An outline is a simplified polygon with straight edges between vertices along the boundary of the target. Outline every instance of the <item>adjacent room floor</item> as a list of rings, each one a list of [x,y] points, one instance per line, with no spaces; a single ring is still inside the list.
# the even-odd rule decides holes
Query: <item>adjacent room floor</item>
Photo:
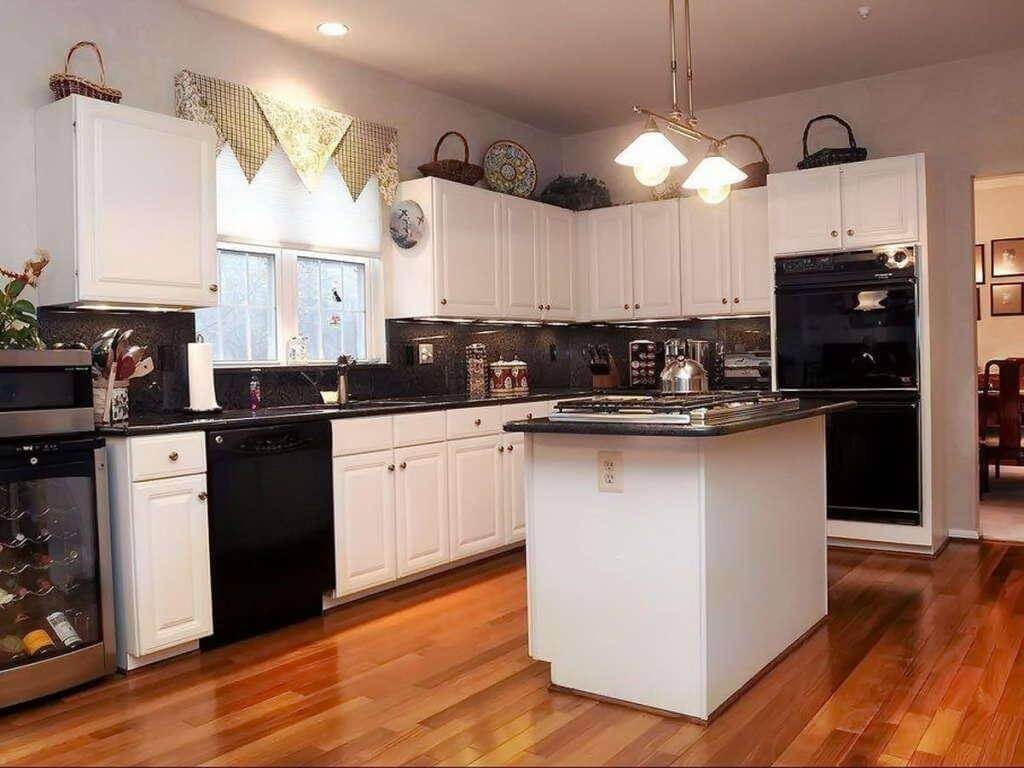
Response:
[[[517,552],[355,605],[278,633],[154,667],[0,717],[0,764],[493,764],[654,765],[715,763],[854,764],[1024,763],[1024,549],[1003,544],[952,543],[937,560],[833,550],[829,553],[830,615],[827,624],[768,674],[708,728],[613,705],[547,691],[548,667],[527,657],[524,558]]]
[[[1024,466],[1002,466],[999,479],[990,473],[990,492],[984,494],[979,505],[979,524],[983,537],[990,540],[1024,542]]]

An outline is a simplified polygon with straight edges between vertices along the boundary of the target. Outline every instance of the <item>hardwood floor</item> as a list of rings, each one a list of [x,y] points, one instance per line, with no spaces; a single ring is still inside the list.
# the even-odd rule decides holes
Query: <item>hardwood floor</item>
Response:
[[[515,553],[335,611],[327,617],[201,655],[179,659],[0,716],[0,764],[303,765],[373,764],[680,765],[713,764],[1024,764],[1024,547],[954,543],[935,561],[833,549],[829,555],[830,615],[827,623],[707,728],[613,705],[548,691],[548,667],[527,657],[523,557]]]

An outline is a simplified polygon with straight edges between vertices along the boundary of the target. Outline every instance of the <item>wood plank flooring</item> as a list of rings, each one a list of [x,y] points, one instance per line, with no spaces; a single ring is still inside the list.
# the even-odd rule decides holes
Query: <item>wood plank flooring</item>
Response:
[[[706,764],[853,765],[1024,764],[1024,548],[1005,545],[952,543],[936,561],[833,549],[829,554],[830,616],[827,623],[707,728],[548,690],[548,665],[530,660],[526,651],[525,578],[522,553],[513,553],[335,611],[324,618],[208,653],[175,660],[0,716],[0,764],[295,765],[693,765]]]

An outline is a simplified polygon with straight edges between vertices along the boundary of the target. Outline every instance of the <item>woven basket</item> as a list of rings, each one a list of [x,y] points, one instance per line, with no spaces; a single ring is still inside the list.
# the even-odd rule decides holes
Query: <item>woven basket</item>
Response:
[[[803,159],[796,165],[800,169],[806,169],[860,161],[866,160],[868,149],[857,146],[851,126],[846,121],[834,114],[824,114],[811,119],[805,127],[803,135]],[[849,146],[840,148],[823,148],[809,155],[807,142],[810,129],[813,123],[828,119],[835,120],[847,129]]]
[[[483,178],[484,170],[482,166],[469,163],[469,149],[467,140],[462,134],[456,131],[450,131],[442,135],[435,146],[433,161],[419,166],[418,170],[425,176],[435,177],[469,185],[475,185]],[[441,146],[445,139],[452,135],[459,137],[464,145],[464,160],[450,159],[438,160],[438,154]]]
[[[54,95],[55,101],[71,95],[80,95],[100,100],[116,103],[121,102],[122,92],[105,84],[105,69],[102,55],[97,45],[90,41],[80,41],[70,48],[67,54],[64,71],[50,76],[49,83],[50,88]],[[84,47],[89,47],[93,49],[98,60],[100,72],[100,83],[95,83],[81,76],[68,72],[72,56],[78,49]]]

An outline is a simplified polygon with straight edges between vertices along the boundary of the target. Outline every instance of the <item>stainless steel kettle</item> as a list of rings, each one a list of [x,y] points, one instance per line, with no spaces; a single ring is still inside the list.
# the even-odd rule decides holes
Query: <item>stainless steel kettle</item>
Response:
[[[682,356],[667,361],[660,377],[661,392],[668,394],[691,393],[702,393],[708,391],[708,378],[706,369],[698,361]]]

